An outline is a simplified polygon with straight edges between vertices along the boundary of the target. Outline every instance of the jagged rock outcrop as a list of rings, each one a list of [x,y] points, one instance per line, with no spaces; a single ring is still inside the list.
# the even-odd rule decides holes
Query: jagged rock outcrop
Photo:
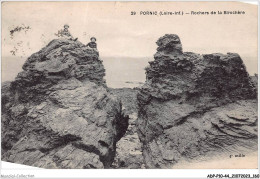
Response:
[[[221,153],[237,154],[237,152],[246,152],[257,149],[257,97],[256,88],[250,79],[242,60],[239,55],[234,53],[222,54],[217,53],[202,55],[189,52],[183,52],[181,42],[178,36],[173,34],[167,34],[157,41],[158,49],[154,56],[155,60],[150,62],[150,66],[146,68],[147,79],[137,95],[139,108],[137,125],[139,137],[143,146],[143,154],[145,163],[147,168],[172,168],[178,161],[195,159],[203,156]]]
[[[110,168],[115,156],[116,144],[125,133],[128,126],[128,116],[124,115],[122,111],[122,105],[119,100],[110,93],[103,78],[105,74],[105,70],[97,52],[87,48],[81,42],[62,39],[57,39],[52,41],[45,47],[41,50],[28,58],[23,67],[23,70],[16,78],[14,82],[2,84],[2,160],[16,163],[45,168]]]
[[[66,79],[73,77],[82,82],[86,81],[90,81],[100,85],[105,85],[105,81],[103,78],[105,75],[105,70],[101,60],[99,60],[99,56],[98,52],[92,49],[85,47],[81,42],[77,41],[72,41],[64,39],[55,39],[57,40],[52,40],[49,44],[38,52],[31,55],[27,60],[23,66],[23,71],[18,74],[15,80],[11,85],[11,88],[17,89],[19,88],[16,95],[21,99],[18,100],[25,102],[31,100],[37,101],[42,99],[50,87],[54,84],[61,80]]]

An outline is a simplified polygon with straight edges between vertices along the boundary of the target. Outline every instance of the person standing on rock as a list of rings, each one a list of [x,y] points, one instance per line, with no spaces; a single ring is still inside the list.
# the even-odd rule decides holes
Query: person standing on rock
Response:
[[[68,29],[69,27],[69,25],[65,24],[64,27],[64,29],[57,32],[59,33],[55,35],[59,36],[57,37],[61,37],[71,40],[75,41],[79,38],[75,38],[75,40],[72,35],[70,33]]]

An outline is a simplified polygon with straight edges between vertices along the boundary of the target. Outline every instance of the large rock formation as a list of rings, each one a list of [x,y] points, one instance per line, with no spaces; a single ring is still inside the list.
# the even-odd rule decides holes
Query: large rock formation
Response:
[[[146,167],[151,168],[172,168],[178,161],[196,159],[202,156],[208,156],[220,153],[237,154],[237,152],[248,152],[257,148],[257,95],[255,86],[251,81],[242,60],[239,55],[234,53],[222,54],[217,53],[202,55],[189,52],[183,53],[181,42],[178,36],[170,34],[162,37],[157,41],[158,49],[154,56],[155,60],[150,62],[150,66],[146,68],[147,79],[145,85],[141,88],[137,97],[139,106],[138,121],[138,134],[143,146],[143,153]]]
[[[104,80],[105,71],[103,66],[96,51],[85,47],[81,42],[62,39],[52,40],[46,47],[28,58],[23,67],[23,71],[16,78],[14,82],[2,84],[2,160],[17,163],[46,168],[110,168],[115,156],[116,143],[123,136],[127,129],[128,125],[128,117],[123,114],[121,102],[109,92]]]
[[[71,41],[63,39],[59,39],[52,41],[45,47],[38,52],[31,55],[27,60],[23,66],[23,71],[18,74],[15,80],[11,85],[11,88],[18,89],[16,95],[19,96],[19,100],[24,102],[33,100],[34,101],[38,101],[42,99],[51,86],[59,81],[73,77],[82,82],[87,81],[94,82],[100,85],[105,85],[105,81],[103,78],[105,75],[105,70],[101,60],[99,60],[99,55],[95,50],[86,48],[83,44],[78,41]]]
[[[147,81],[140,89],[110,89],[106,87],[104,67],[98,53],[94,50],[86,48],[81,42],[62,39],[53,40],[43,49],[29,57],[23,67],[23,71],[17,75],[15,81],[2,83],[2,160],[12,162],[44,168],[173,168],[174,164],[219,154],[227,156],[255,151],[257,147],[257,94],[256,89],[257,77],[250,79],[242,60],[238,54],[230,53],[226,55],[216,53],[214,54],[201,55],[189,52],[183,52],[181,41],[177,35],[165,35],[157,41],[158,48],[154,59],[146,69]]]

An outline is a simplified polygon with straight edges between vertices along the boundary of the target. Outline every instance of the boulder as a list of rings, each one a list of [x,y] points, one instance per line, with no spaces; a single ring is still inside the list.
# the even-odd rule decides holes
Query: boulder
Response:
[[[45,47],[41,50],[28,58],[23,67],[23,70],[16,78],[14,82],[3,84],[2,99],[2,160],[10,162],[17,163],[44,168],[80,169],[87,168],[110,168],[115,156],[116,148],[116,144],[125,133],[128,126],[128,116],[123,114],[121,102],[109,92],[104,80],[105,71],[97,51],[86,48],[81,42],[62,39],[57,39],[52,41]]]
[[[239,55],[235,53],[222,54],[218,53],[201,55],[189,52],[182,52],[182,46],[179,37],[174,34],[167,34],[157,41],[158,48],[153,61],[149,62],[149,66],[146,69],[146,83],[140,88],[137,98],[139,108],[137,124],[138,134],[142,144],[144,160],[147,168],[172,168],[177,163],[183,160],[189,160],[202,158],[203,156],[214,155],[220,153],[249,152],[257,149],[257,92],[256,87],[252,82],[244,64]]]

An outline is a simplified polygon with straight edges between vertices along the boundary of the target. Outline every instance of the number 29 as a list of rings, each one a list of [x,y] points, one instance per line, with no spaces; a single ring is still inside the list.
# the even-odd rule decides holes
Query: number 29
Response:
[[[136,15],[136,12],[135,11],[131,11],[131,15]]]

